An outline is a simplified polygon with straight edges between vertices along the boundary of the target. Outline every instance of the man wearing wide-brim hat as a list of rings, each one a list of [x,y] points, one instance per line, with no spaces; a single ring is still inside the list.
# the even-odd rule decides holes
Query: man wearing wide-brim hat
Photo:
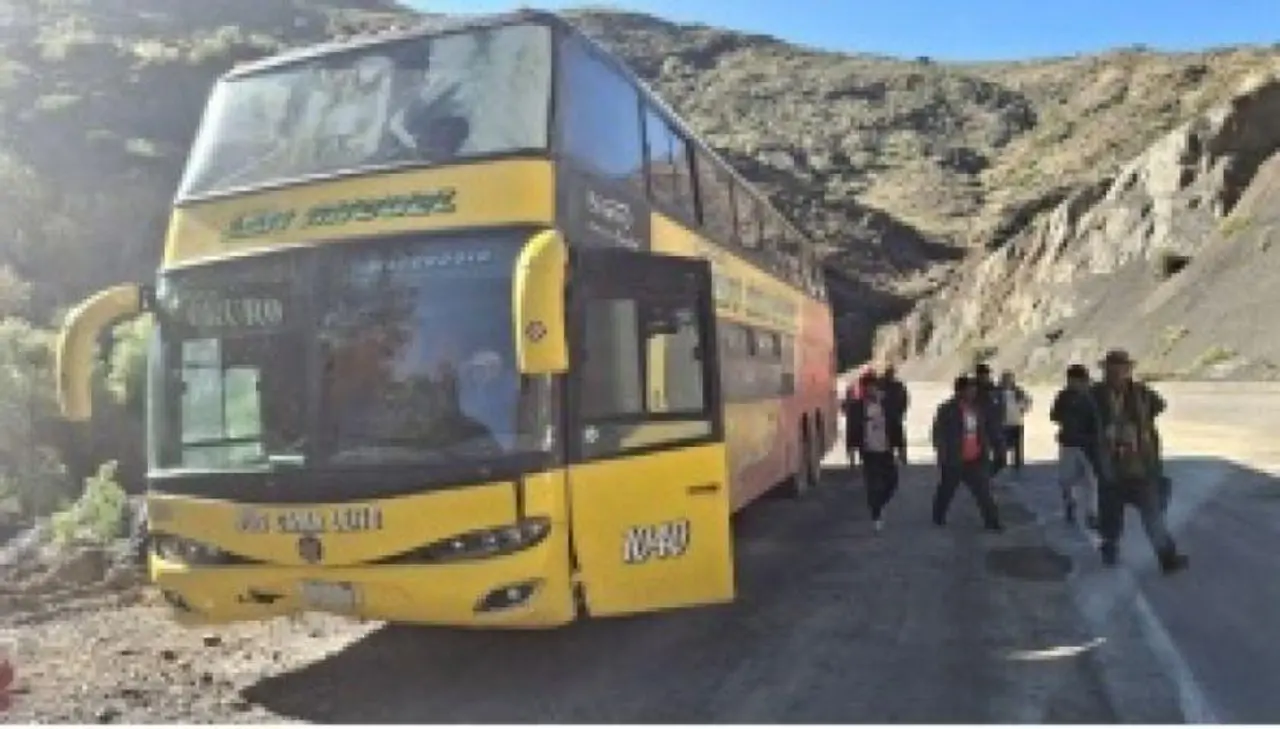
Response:
[[[1160,484],[1163,477],[1155,419],[1166,410],[1166,403],[1155,390],[1133,380],[1134,361],[1127,351],[1116,349],[1108,352],[1100,364],[1103,370],[1103,380],[1092,387],[1092,394],[1099,412],[1100,442],[1098,450],[1099,512],[1102,556],[1105,564],[1114,565],[1118,558],[1118,540],[1123,529],[1124,507],[1131,504],[1137,508],[1163,571],[1169,573],[1187,568],[1187,557],[1179,553],[1166,524],[1161,503]]]

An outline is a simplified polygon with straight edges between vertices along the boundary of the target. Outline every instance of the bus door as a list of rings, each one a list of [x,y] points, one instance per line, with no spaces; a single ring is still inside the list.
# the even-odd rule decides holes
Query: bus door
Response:
[[[706,261],[620,251],[580,250],[574,256],[571,278],[571,368],[568,483],[572,536],[579,581],[589,614],[612,615],[733,600],[734,596],[730,504],[710,268]]]

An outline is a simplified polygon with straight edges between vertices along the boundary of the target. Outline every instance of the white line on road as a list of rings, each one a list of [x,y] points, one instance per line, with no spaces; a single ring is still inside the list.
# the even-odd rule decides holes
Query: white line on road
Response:
[[[1176,686],[1181,710],[1186,722],[1194,724],[1221,724],[1209,700],[1201,688],[1185,659],[1140,589],[1135,589],[1133,599],[1140,622],[1149,644],[1169,673]]]

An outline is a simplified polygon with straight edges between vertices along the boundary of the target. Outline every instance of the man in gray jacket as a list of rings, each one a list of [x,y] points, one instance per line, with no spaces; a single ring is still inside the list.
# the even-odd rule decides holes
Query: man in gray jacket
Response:
[[[1163,571],[1168,574],[1188,567],[1188,558],[1179,552],[1166,524],[1161,502],[1161,481],[1163,477],[1155,420],[1166,408],[1165,401],[1152,389],[1132,379],[1133,361],[1124,350],[1112,350],[1103,360],[1104,380],[1090,388],[1097,409],[1100,438],[1098,457],[1100,530],[1102,539],[1101,552],[1104,563],[1113,566],[1118,560],[1118,540],[1123,528],[1124,506],[1131,504],[1138,509],[1143,525]]]

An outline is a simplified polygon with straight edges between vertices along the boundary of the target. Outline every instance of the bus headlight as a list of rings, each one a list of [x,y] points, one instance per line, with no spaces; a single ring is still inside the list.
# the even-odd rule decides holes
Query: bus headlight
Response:
[[[382,563],[428,563],[489,558],[509,554],[530,548],[545,539],[550,532],[551,522],[547,517],[531,517],[512,524],[455,535],[385,561]]]
[[[155,554],[163,560],[191,566],[221,565],[233,561],[232,556],[214,546],[178,536],[152,534],[152,543]]]

